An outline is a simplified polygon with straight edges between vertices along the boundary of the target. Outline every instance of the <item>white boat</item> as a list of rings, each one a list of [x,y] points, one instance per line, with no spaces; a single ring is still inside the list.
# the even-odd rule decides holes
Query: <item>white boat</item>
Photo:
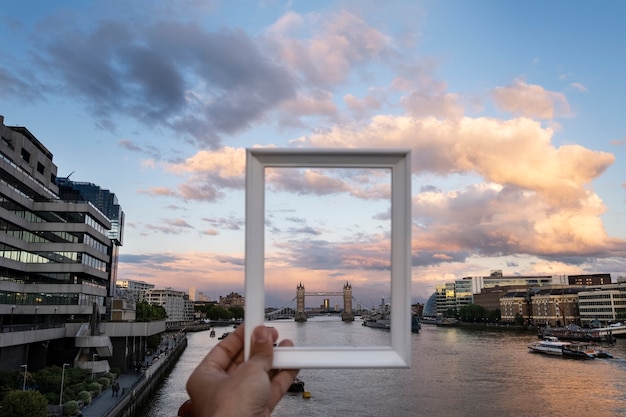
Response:
[[[569,342],[560,341],[555,337],[546,337],[545,339],[535,342],[528,346],[531,353],[540,353],[578,359],[594,359],[594,355],[586,351],[587,347],[586,345],[577,344]]]
[[[539,353],[563,356],[563,347],[568,347],[572,344],[570,342],[566,342],[560,341],[555,337],[547,337],[540,341],[534,342],[528,346],[530,352],[535,353]]]

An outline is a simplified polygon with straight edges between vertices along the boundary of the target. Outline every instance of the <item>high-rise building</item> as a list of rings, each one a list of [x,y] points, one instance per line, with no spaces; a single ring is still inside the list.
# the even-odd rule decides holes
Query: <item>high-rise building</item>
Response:
[[[14,369],[25,363],[33,370],[52,364],[72,363],[74,367],[93,368],[98,372],[109,370],[109,358],[124,371],[127,351],[134,356],[143,354],[141,334],[136,346],[119,350],[114,358],[113,351],[114,341],[105,336],[109,323],[100,323],[106,312],[107,300],[114,294],[117,266],[118,248],[122,243],[124,216],[114,194],[93,184],[75,183],[66,178],[59,181],[52,153],[24,126],[4,126],[4,117],[0,117],[0,369]],[[158,325],[144,331],[143,337],[158,332]]]

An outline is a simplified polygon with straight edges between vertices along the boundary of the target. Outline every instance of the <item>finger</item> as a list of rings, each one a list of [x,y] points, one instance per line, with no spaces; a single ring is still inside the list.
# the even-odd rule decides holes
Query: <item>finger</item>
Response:
[[[294,369],[284,370],[278,371],[271,381],[271,388],[270,395],[268,399],[268,406],[271,412],[276,405],[285,394],[297,375],[300,370]]]
[[[271,370],[273,359],[273,344],[278,335],[275,329],[264,326],[259,326],[254,329],[251,339],[250,350],[250,362],[254,363],[261,367],[265,372],[269,372]]]
[[[244,325],[239,325],[236,330],[217,344],[205,357],[199,366],[202,367],[208,367],[227,371],[240,354],[242,356],[244,340]]]

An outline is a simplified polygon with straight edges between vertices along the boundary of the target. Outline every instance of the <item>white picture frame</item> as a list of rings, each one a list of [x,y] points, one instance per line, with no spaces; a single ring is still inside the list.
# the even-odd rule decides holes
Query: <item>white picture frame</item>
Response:
[[[249,148],[246,153],[245,268],[245,328],[244,359],[248,359],[250,355],[250,342],[253,329],[265,323],[265,290],[264,286],[265,252],[264,244],[265,220],[265,168],[386,168],[391,170],[391,346],[343,347],[275,347],[274,352],[273,368],[279,369],[330,368],[404,368],[410,366],[411,313],[410,309],[411,283],[411,163],[409,150],[385,149],[300,149],[278,148]]]

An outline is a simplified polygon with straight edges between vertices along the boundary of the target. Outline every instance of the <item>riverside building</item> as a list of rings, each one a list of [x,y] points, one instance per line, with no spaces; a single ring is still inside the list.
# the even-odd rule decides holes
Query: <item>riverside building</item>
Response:
[[[143,354],[146,336],[165,330],[165,324],[105,323],[101,320],[107,316],[107,303],[114,295],[119,248],[123,241],[124,214],[113,193],[90,183],[74,183],[67,178],[57,179],[57,168],[53,161],[53,154],[24,126],[4,126],[4,116],[0,118],[0,369],[19,369],[23,366],[30,371],[54,364],[70,363],[75,367],[93,370],[97,373],[108,371],[112,365],[124,371]]]

